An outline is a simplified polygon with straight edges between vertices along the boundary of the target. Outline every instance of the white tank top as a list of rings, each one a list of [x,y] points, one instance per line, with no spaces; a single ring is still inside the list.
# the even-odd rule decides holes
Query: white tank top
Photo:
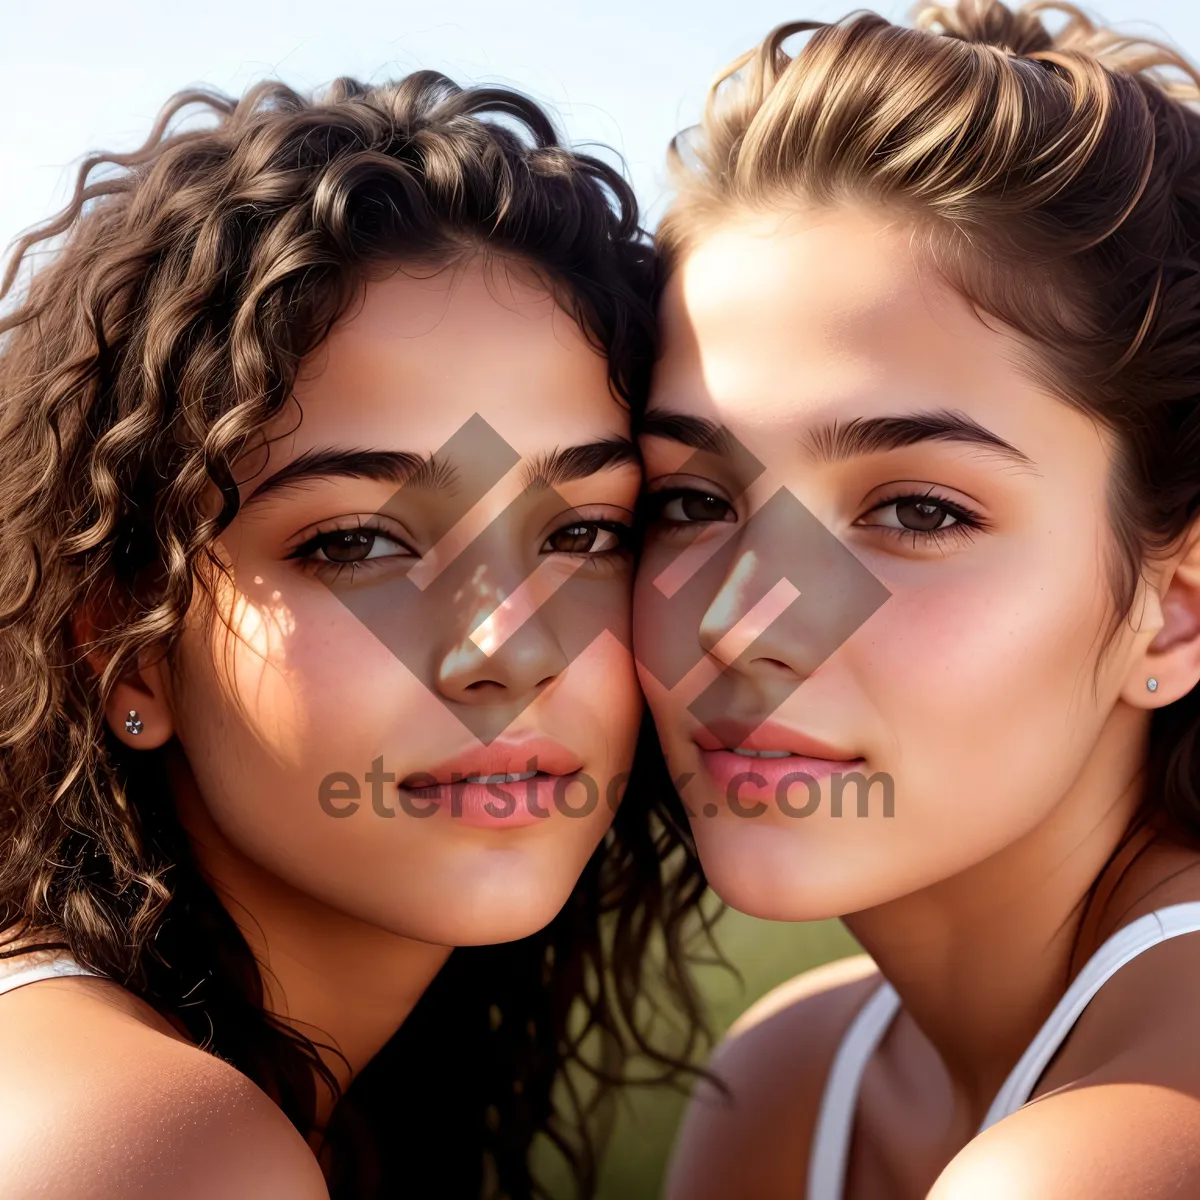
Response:
[[[1041,1075],[1087,1005],[1103,985],[1117,970],[1152,946],[1182,934],[1200,932],[1200,901],[1162,908],[1136,920],[1114,933],[1095,953],[1075,979],[1000,1088],[978,1132],[1007,1117],[1027,1102]],[[898,994],[885,980],[858,1013],[841,1042],[825,1086],[813,1136],[808,1171],[807,1200],[841,1200],[860,1082],[867,1064],[901,1005]]]
[[[79,964],[70,954],[64,951],[32,951],[27,954],[22,954],[9,958],[0,958],[0,994],[44,979],[71,976],[88,976],[103,977]]]

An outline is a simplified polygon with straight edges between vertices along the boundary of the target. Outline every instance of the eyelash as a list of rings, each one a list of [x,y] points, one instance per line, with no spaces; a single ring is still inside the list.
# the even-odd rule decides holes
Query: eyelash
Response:
[[[377,524],[367,522],[318,531],[286,555],[287,560],[299,560],[301,565],[327,578],[339,579],[347,573],[352,578],[364,569],[373,569],[367,564],[405,556],[401,554],[386,554],[354,561],[338,562],[314,557],[318,552],[332,544],[337,537],[358,533],[387,541],[403,548],[407,555],[416,558],[421,557],[398,536]],[[577,518],[551,531],[543,543],[543,550],[552,538],[574,528],[612,532],[618,541],[615,546],[599,551],[549,551],[593,560],[610,559],[629,552],[633,534],[632,526],[618,521],[590,519]],[[374,549],[374,543],[367,552]]]
[[[306,539],[286,556],[288,560],[298,560],[302,566],[321,576],[337,579],[347,573],[352,577],[364,569],[371,569],[366,565],[380,560],[368,558],[355,561],[339,562],[316,558],[317,552],[332,545],[336,538],[355,533],[370,536],[373,540],[368,553],[375,548],[374,539],[381,539],[402,547],[411,557],[418,557],[415,551],[394,533],[378,524],[369,521],[320,530]],[[384,555],[378,557],[395,558],[401,555]]]
[[[922,544],[929,546],[942,543],[947,539],[968,540],[988,525],[982,516],[959,503],[939,497],[932,489],[922,493],[906,492],[898,493],[877,503],[862,516],[867,516],[908,502],[933,504],[955,520],[953,524],[929,530],[922,530],[873,524],[861,525],[862,518],[855,522],[858,527],[877,529],[888,535],[903,538],[911,536],[914,549]],[[663,518],[662,512],[671,501],[683,497],[694,497],[716,500],[732,509],[732,505],[718,496],[697,488],[664,488],[646,497],[646,519],[650,521],[659,520],[668,525],[679,526],[720,523]]]
[[[571,529],[590,529],[612,533],[616,539],[616,545],[605,550],[577,552],[569,551],[549,551],[594,560],[611,558],[625,554],[631,550],[634,536],[634,527],[630,524],[614,520],[600,519],[577,518],[552,531],[545,540],[543,547],[550,539]]]
[[[938,496],[935,491],[931,490],[922,493],[908,492],[899,493],[880,501],[865,513],[864,517],[908,502],[932,504],[954,519],[954,524],[929,530],[921,530],[875,524],[862,524],[862,517],[855,522],[856,527],[879,530],[885,534],[902,539],[911,537],[911,544],[915,550],[921,545],[932,546],[944,543],[948,539],[968,541],[977,533],[987,527],[987,523],[981,515],[961,504]]]
[[[682,520],[664,517],[663,513],[669,503],[677,499],[696,498],[703,500],[714,500],[733,511],[733,505],[717,494],[702,489],[678,486],[665,488],[649,493],[644,497],[642,518],[645,523],[660,521],[668,525],[678,527],[693,525],[724,523],[719,521]]]

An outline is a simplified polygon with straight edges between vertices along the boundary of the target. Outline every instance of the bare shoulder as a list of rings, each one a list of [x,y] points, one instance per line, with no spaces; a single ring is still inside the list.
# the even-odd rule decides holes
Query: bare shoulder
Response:
[[[1144,1084],[1112,1083],[1058,1093],[1018,1111],[972,1140],[948,1165],[930,1192],[927,1200],[1007,1200],[1015,1196],[1036,1196],[1045,1200],[1073,1200],[1084,1195],[1093,1200],[1123,1200],[1128,1196],[1187,1199],[1200,1195],[1200,1102],[1195,1097]]]
[[[106,980],[67,978],[40,982],[0,995],[0,1193],[10,1200],[36,1196],[41,1200],[84,1196],[104,1200],[135,1195],[168,1195],[186,1200],[328,1200],[322,1173],[305,1141],[265,1093],[232,1066],[179,1038],[138,999]]]
[[[1182,1198],[1200,1195],[1200,1029],[1195,1018],[1196,997],[1200,995],[1200,934],[1188,934],[1149,949],[1115,973],[1084,1012],[1062,1051],[1039,1086],[1033,1101],[973,1140],[951,1161],[930,1194],[930,1200],[980,1200],[1017,1195],[1034,1195],[1059,1200],[1085,1195],[1105,1200],[1133,1195]]]
[[[856,1012],[878,984],[879,973],[868,956],[860,955],[833,962],[790,980],[760,999],[734,1024],[714,1055],[709,1067],[726,1091],[704,1082],[698,1084],[674,1150],[666,1194],[672,1200],[737,1200],[740,1196],[760,1200],[803,1195],[807,1165],[807,1149],[826,1077],[839,1043]]]

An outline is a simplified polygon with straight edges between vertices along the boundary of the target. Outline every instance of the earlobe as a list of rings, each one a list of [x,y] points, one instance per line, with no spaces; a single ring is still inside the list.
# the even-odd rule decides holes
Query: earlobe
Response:
[[[110,728],[119,741],[134,749],[156,749],[170,740],[174,732],[172,716],[166,696],[165,679],[160,661],[146,665],[116,683],[107,701],[105,715]]]
[[[116,682],[105,704],[105,720],[119,741],[135,749],[155,749],[166,743],[174,734],[173,719],[167,697],[166,677],[161,658],[150,658],[147,654],[136,670],[131,670]],[[102,674],[108,661],[94,649],[88,649],[95,644],[95,623],[90,613],[80,609],[72,615],[72,628],[76,645],[84,649],[88,665],[98,679]]]

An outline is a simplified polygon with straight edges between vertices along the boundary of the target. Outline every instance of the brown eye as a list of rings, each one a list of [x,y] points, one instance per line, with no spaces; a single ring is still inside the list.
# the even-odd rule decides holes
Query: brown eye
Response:
[[[854,522],[856,526],[887,531],[891,534],[901,536],[915,549],[922,542],[935,543],[948,536],[971,538],[975,533],[988,530],[991,526],[983,517],[954,501],[939,498],[931,492],[895,496],[878,504]]]
[[[578,523],[558,529],[548,537],[542,549],[557,553],[579,554],[600,553],[616,549],[620,543],[618,533],[594,523]]]
[[[329,561],[343,563],[363,561],[368,557],[376,539],[374,534],[363,530],[347,530],[329,536],[320,548]]]
[[[368,527],[356,527],[343,530],[332,530],[318,535],[300,548],[295,557],[306,558],[313,562],[343,565],[362,563],[370,560],[401,555],[412,555],[412,551],[396,539]]]
[[[897,521],[903,528],[925,532],[939,528],[947,516],[951,515],[943,505],[929,500],[913,499],[900,500],[894,504]]]
[[[669,495],[659,510],[659,515],[664,520],[679,523],[708,523],[734,520],[733,507],[726,501],[712,494],[689,490]]]

